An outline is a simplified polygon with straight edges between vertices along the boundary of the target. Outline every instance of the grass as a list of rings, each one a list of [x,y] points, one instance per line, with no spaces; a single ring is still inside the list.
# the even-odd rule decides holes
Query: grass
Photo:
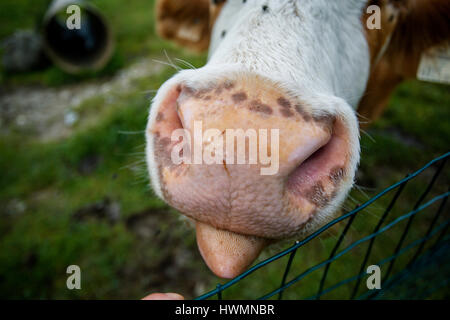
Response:
[[[138,81],[130,92],[118,96],[109,104],[100,96],[86,101],[77,107],[83,118],[96,118],[88,123],[80,123],[69,138],[44,143],[25,133],[15,132],[0,139],[0,287],[0,298],[74,298],[78,299],[99,298],[137,299],[152,291],[175,291],[192,298],[224,282],[211,275],[201,258],[196,247],[194,233],[178,219],[178,215],[155,197],[149,189],[143,161],[144,137],[149,101],[144,92],[157,88],[175,72],[167,67],[158,74]],[[367,195],[355,189],[346,205],[350,209],[420,167],[433,158],[448,151],[450,92],[446,86],[409,81],[398,88],[384,117],[375,123],[362,139],[362,159],[357,181]],[[206,57],[190,55],[154,35],[153,3],[146,0],[135,0],[124,10],[121,0],[97,0],[93,1],[114,24],[117,46],[115,56],[109,66],[102,72],[77,76],[68,75],[55,67],[18,75],[1,73],[1,85],[7,87],[35,85],[54,87],[107,77],[130,64],[138,57],[156,58],[163,55],[162,49],[199,67]],[[45,6],[45,0],[34,1],[32,6],[25,0],[3,0],[0,5],[0,39],[12,33],[16,28],[32,28]],[[242,285],[236,285],[224,294],[224,298],[256,298],[279,286],[287,257],[251,275]],[[341,224],[299,250],[288,279],[327,257],[342,228]],[[391,197],[387,197],[362,213],[355,221],[341,248],[370,233]],[[367,245],[361,245],[331,266],[326,287],[354,274]],[[409,211],[431,176],[424,174],[408,186],[389,219]],[[286,291],[284,297],[290,299],[302,298],[315,294],[322,274],[320,269]],[[405,224],[392,229],[377,240],[372,263],[390,254]],[[120,217],[113,221],[87,208],[107,198],[120,206]],[[80,265],[82,272],[82,290],[72,291],[66,289],[66,268],[73,264]],[[418,216],[411,234],[406,243],[423,234],[431,218],[431,209]],[[329,294],[324,298],[343,298],[350,294],[351,287],[344,287]],[[444,191],[450,177],[447,170],[437,185],[435,193]],[[291,243],[267,250],[260,259],[268,257]],[[404,255],[396,265],[398,271],[409,257]],[[445,288],[432,297],[449,297]],[[78,213],[84,208],[89,213],[81,218]]]

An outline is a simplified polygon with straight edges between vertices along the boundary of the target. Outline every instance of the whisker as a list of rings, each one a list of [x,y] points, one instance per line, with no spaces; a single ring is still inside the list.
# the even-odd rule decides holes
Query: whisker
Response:
[[[175,61],[177,61],[181,63],[191,69],[196,70],[198,69],[190,63],[182,59],[176,58],[175,57]]]
[[[355,185],[356,190],[358,190],[368,201],[370,198],[370,196],[366,193],[357,185]]]
[[[360,118],[367,121],[362,122],[362,121],[359,122],[366,123],[371,123],[372,121],[373,120],[369,118],[365,116],[364,116],[358,112],[356,110],[355,112],[358,117],[359,118]]]
[[[377,190],[376,188],[366,187],[356,184],[354,186],[362,190],[371,191],[372,191],[372,192]]]
[[[139,165],[143,165],[141,164],[143,163],[137,162],[133,163],[130,164],[126,165],[125,165],[119,168],[119,170],[127,170],[125,169],[134,170],[132,169]]]
[[[181,72],[182,68],[175,64],[171,59],[168,54],[166,50],[163,50],[164,54],[169,62],[170,63],[175,67],[176,67],[179,72],[180,70]]]
[[[182,69],[175,65],[171,64],[167,62],[162,61],[154,59],[151,60],[153,61],[160,64],[172,67],[173,68],[177,71],[181,71]]]
[[[327,230],[323,233],[326,234],[327,234],[327,235],[332,237],[336,240],[338,239],[337,235],[333,234],[331,230]]]
[[[119,129],[118,134],[129,135],[137,135],[145,133],[145,131],[124,131],[120,130]]]
[[[362,129],[359,130],[364,134],[374,143],[376,143],[376,140],[366,131]]]

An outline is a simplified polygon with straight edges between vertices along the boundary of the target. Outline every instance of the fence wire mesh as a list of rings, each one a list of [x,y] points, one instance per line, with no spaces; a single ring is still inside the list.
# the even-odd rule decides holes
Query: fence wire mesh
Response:
[[[298,295],[295,299],[319,299],[343,286],[349,286],[346,292],[351,292],[346,296],[339,297],[343,299],[372,299],[385,298],[389,291],[397,285],[405,282],[411,276],[419,273],[422,267],[429,265],[443,256],[448,257],[450,250],[450,238],[447,234],[450,221],[445,209],[449,195],[449,175],[443,174],[450,152],[449,152],[429,162],[422,168],[379,193],[363,204],[335,219],[300,241],[296,241],[294,245],[279,253],[258,263],[237,277],[224,284],[220,284],[213,290],[197,297],[197,301],[215,297],[221,301],[230,287],[241,285],[243,280],[258,270],[265,268],[284,257],[289,257],[280,278],[280,285],[271,291],[261,296],[253,298],[262,300],[274,298],[282,299],[285,291],[299,283],[311,274],[323,269],[315,294],[304,297]],[[297,253],[308,243],[333,227],[341,224],[345,225],[326,259],[307,268],[288,281],[289,274],[293,272],[292,268]],[[395,228],[398,239],[392,242],[392,247],[384,248],[385,257],[369,265],[376,265],[383,267],[382,280],[382,288],[378,290],[369,290],[362,285],[364,278],[368,276],[366,269],[373,255],[376,239],[382,234]],[[339,251],[349,231],[357,217],[364,216],[371,205],[393,194],[369,235],[362,236]],[[357,266],[357,272],[353,276],[342,279],[329,286],[326,286],[332,264],[354,249],[359,249],[359,255],[364,258]],[[401,213],[389,220],[392,211],[408,184],[420,175],[425,175],[425,178],[431,177],[425,188],[421,185],[417,192],[417,199],[412,208],[406,209],[401,208]],[[419,214],[425,212],[429,214],[425,231],[405,245],[406,240],[411,238],[411,232],[414,228],[414,221]],[[430,295],[442,288],[448,286],[450,275],[443,274],[436,285],[428,285],[425,295]],[[399,259],[406,256],[407,261],[395,270]],[[444,180],[436,189],[436,183],[442,175]],[[368,245],[364,252],[363,244]],[[398,294],[392,298],[401,298]],[[437,206],[437,210],[429,211]],[[423,222],[419,225],[423,228]]]

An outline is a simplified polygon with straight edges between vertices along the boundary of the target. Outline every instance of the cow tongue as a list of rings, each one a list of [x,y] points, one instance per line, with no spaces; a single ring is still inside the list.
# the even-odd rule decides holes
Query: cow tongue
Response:
[[[219,277],[229,279],[234,278],[246,270],[259,255],[263,248],[269,244],[269,240],[257,237],[242,235],[228,231],[217,229],[209,225],[200,222],[196,222],[196,228],[197,242],[201,255],[210,269]]]

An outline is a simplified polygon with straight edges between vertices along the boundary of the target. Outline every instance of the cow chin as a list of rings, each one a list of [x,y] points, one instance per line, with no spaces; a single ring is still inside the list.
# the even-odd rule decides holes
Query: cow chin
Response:
[[[164,200],[196,223],[197,240],[201,254],[212,271],[220,277],[229,278],[236,276],[253,262],[265,246],[274,241],[298,236],[331,218],[352,185],[359,153],[358,130],[356,118],[349,105],[338,98],[332,97],[310,99],[294,95],[286,87],[255,74],[244,73],[223,75],[207,81],[188,81],[190,75],[182,73],[166,83],[160,90],[154,100],[147,129],[147,158],[154,190]]]

